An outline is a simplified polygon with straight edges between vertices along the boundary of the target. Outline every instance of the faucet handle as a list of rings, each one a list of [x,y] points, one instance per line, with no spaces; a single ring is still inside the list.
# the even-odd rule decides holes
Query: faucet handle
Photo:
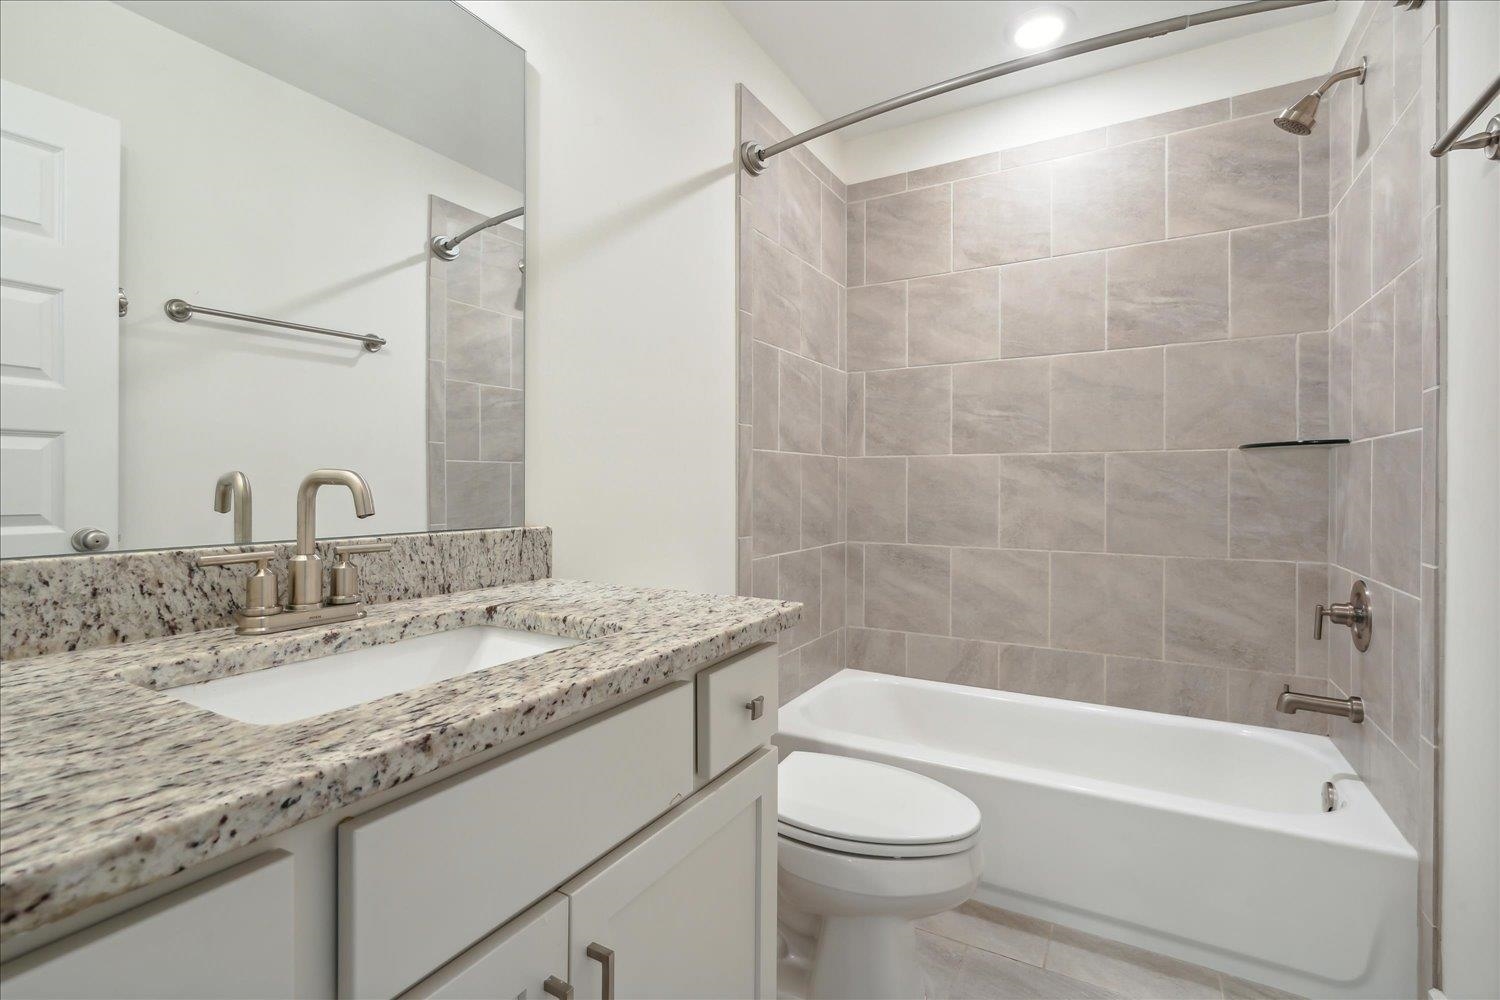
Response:
[[[241,612],[245,615],[267,617],[281,612],[278,599],[278,590],[276,578],[269,570],[269,561],[276,556],[275,550],[256,550],[245,552],[234,552],[215,555],[205,555],[197,557],[197,566],[204,567],[233,565],[255,562],[258,568],[246,579],[245,605]]]
[[[354,555],[390,551],[391,543],[377,542],[369,543],[352,543],[334,546],[335,561],[330,570],[329,597],[327,603],[333,605],[343,605],[357,603],[361,600],[357,567],[349,563],[348,558]]]

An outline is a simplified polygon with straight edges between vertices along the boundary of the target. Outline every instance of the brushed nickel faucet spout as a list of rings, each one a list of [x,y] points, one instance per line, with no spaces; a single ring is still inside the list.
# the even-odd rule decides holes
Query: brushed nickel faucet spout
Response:
[[[229,471],[220,476],[216,483],[214,498],[214,511],[221,513],[233,513],[233,539],[235,544],[248,544],[252,542],[253,525],[251,488],[247,477],[242,471]]]
[[[1352,723],[1361,723],[1364,719],[1364,708],[1362,699],[1356,696],[1342,699],[1291,691],[1290,685],[1285,685],[1282,693],[1278,696],[1275,707],[1278,712],[1292,715],[1304,710],[1348,718]]]
[[[300,485],[297,496],[295,553],[289,560],[290,590],[287,608],[292,611],[303,611],[322,607],[324,603],[322,560],[316,549],[316,528],[315,521],[317,492],[321,486],[346,486],[352,494],[356,515],[363,519],[375,513],[371,490],[362,476],[350,470],[340,469],[318,469],[307,475]]]

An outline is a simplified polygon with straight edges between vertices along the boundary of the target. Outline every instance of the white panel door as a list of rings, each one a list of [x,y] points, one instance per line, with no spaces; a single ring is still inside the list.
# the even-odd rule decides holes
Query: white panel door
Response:
[[[99,528],[118,541],[118,295],[120,204],[120,126],[115,120],[6,81],[0,81],[0,557],[72,552],[70,535],[81,528]]]
[[[653,1000],[770,997],[775,995],[776,833],[776,750],[765,749],[747,759],[559,890],[570,897],[569,976],[579,998],[649,998]]]

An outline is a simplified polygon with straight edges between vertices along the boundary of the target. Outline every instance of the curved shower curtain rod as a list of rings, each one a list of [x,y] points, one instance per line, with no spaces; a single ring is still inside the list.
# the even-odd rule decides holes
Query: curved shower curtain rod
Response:
[[[444,260],[455,260],[459,253],[458,245],[475,234],[484,230],[524,215],[524,207],[520,207],[482,221],[453,237],[434,236],[430,244],[433,254]]]
[[[765,147],[748,140],[740,146],[740,162],[751,175],[762,173],[771,157],[832,132],[908,105],[1032,67],[1129,42],[1171,33],[1190,27],[1254,14],[1324,2],[1320,0],[1258,0],[1226,7],[1170,18],[1086,39],[968,73],[850,113]]]

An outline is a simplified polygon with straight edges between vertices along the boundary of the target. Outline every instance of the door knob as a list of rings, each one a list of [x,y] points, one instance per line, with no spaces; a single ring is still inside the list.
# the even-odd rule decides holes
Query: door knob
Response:
[[[102,550],[110,544],[110,535],[100,528],[86,527],[75,530],[70,539],[73,549],[79,552],[88,552]]]

